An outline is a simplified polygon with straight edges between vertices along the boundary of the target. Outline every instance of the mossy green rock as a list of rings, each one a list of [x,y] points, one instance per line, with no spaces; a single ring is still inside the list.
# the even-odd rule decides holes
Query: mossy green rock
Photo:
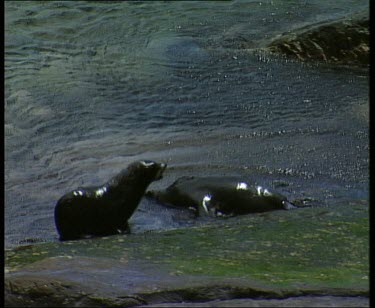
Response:
[[[168,231],[116,236],[58,243],[48,243],[21,247],[5,252],[5,305],[10,306],[52,306],[56,305],[97,306],[131,306],[145,304],[204,301],[237,298],[284,298],[304,295],[369,297],[369,221],[367,204],[356,204],[330,208],[306,208],[289,211],[279,211],[235,217],[215,221],[207,225]]]

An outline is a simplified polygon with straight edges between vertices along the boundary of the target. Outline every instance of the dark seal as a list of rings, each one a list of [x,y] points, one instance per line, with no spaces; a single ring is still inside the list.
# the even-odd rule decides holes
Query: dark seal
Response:
[[[246,182],[233,178],[219,177],[182,177],[176,181],[164,191],[149,191],[146,195],[151,198],[155,199],[158,203],[169,206],[189,208],[194,211],[196,215],[223,216],[230,216],[271,211],[274,210],[287,210],[296,208],[286,197],[278,193],[256,185],[251,186]]]
[[[55,209],[55,224],[61,240],[70,240],[82,238],[86,236],[103,236],[116,234],[128,231],[128,220],[136,209],[147,188],[151,182],[160,179],[166,167],[166,164],[149,161],[139,161],[131,164],[125,169],[102,186],[94,187],[86,187],[78,188],[66,194],[58,200]]]

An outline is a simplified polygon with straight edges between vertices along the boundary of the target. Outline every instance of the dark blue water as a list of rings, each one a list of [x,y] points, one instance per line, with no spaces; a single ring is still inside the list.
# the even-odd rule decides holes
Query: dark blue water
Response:
[[[134,160],[151,159],[168,163],[168,169],[163,180],[153,184],[152,188],[163,188],[182,175],[236,175],[255,179],[270,186],[280,180],[289,184],[278,188],[292,198],[312,197],[322,206],[338,206],[344,203],[368,203],[368,74],[366,70],[319,64],[304,64],[269,54],[260,48],[283,32],[300,26],[338,17],[366,8],[368,1],[243,1],[221,2],[26,2],[5,2],[5,246],[17,245],[31,238],[40,241],[57,239],[53,218],[53,209],[60,196],[80,185],[87,186],[102,184]],[[180,226],[179,214],[166,212],[158,216],[154,206],[144,199],[132,221],[134,231]]]

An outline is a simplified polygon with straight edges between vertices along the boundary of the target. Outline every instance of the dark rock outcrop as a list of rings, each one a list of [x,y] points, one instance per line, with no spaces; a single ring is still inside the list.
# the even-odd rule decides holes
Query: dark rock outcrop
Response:
[[[360,12],[347,17],[332,21],[326,21],[313,25],[306,26],[283,34],[268,45],[269,51],[282,53],[288,56],[294,56],[303,61],[310,60],[319,60],[327,62],[354,65],[368,65],[369,61],[369,19],[368,12]]]

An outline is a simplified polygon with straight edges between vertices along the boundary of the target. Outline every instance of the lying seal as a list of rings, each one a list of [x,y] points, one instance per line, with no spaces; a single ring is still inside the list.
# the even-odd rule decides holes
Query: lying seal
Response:
[[[131,164],[125,169],[102,186],[94,187],[86,187],[78,188],[66,194],[58,200],[55,209],[55,224],[61,240],[70,240],[82,238],[88,235],[97,236],[102,236],[115,234],[128,231],[128,220],[136,209],[148,186],[151,182],[160,179],[166,167],[166,164],[149,161],[139,161]]]
[[[158,203],[175,207],[183,207],[191,209],[198,215],[221,216],[229,216],[238,215],[284,209],[286,210],[296,208],[286,197],[278,193],[269,190],[260,186],[255,186],[251,187],[248,183],[231,178],[201,177],[182,177],[176,181],[164,191],[149,191],[145,196],[155,199]]]

